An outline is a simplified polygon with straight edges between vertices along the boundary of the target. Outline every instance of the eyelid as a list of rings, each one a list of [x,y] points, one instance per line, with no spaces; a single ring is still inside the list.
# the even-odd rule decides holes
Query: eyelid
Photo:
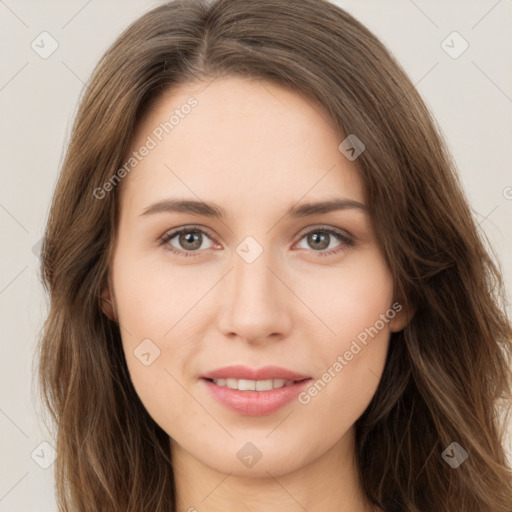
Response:
[[[165,245],[172,239],[178,235],[183,232],[194,231],[198,231],[205,235],[213,241],[211,242],[215,242],[215,237],[213,236],[208,228],[199,225],[195,225],[185,225],[181,227],[172,229],[165,232],[158,240],[159,245]],[[193,255],[194,251],[183,251],[170,246],[171,248],[165,247],[172,252],[181,253],[181,252]],[[201,251],[195,251],[197,253]]]
[[[295,236],[301,239],[307,234],[313,231],[323,231],[336,234],[344,237],[354,242],[355,238],[351,233],[344,229],[338,228],[330,225],[314,224],[307,227],[302,230]]]

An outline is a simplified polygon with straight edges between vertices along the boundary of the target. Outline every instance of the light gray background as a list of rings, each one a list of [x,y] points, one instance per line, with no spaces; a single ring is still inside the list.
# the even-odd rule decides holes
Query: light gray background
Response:
[[[104,51],[131,21],[160,2],[153,0],[65,0],[56,1],[0,0],[0,28],[2,36],[0,77],[1,139],[0,223],[2,238],[0,289],[2,337],[0,417],[0,511],[55,511],[52,466],[45,470],[34,461],[44,462],[52,455],[44,441],[54,444],[42,421],[36,383],[33,378],[35,337],[47,313],[47,301],[39,281],[37,245],[42,236],[50,202],[77,105],[94,66]],[[463,184],[478,221],[492,243],[501,262],[509,293],[512,285],[512,175],[511,171],[512,111],[512,0],[447,1],[443,0],[347,0],[340,4],[364,23],[388,46],[402,64],[438,121],[458,164]],[[48,31],[60,46],[49,58],[43,60],[30,46],[42,31]],[[469,44],[468,50],[454,60],[440,45],[452,31],[458,31]]]

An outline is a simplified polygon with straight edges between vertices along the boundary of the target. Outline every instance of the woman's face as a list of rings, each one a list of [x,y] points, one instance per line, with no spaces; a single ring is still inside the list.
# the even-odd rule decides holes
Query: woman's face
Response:
[[[168,92],[157,101],[139,124],[132,147],[132,170],[124,179],[118,230],[112,263],[112,293],[104,293],[114,301],[128,367],[138,395],[155,422],[173,438],[176,447],[210,468],[235,475],[280,475],[299,468],[340,448],[374,395],[384,367],[390,332],[403,327],[396,303],[394,308],[392,279],[365,208],[363,185],[353,162],[338,147],[343,140],[318,106],[289,90],[266,82],[237,78],[219,78],[210,83],[187,83]],[[308,207],[326,201],[340,201],[338,209]],[[216,370],[219,379],[215,383],[204,378]]]

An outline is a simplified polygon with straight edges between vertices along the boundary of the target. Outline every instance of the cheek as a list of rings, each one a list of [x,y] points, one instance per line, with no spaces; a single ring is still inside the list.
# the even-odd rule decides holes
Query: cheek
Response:
[[[138,336],[151,337],[162,337],[184,317],[198,299],[205,291],[198,273],[194,276],[191,272],[185,272],[177,266],[173,267],[165,262],[165,258],[149,258],[145,255],[139,255],[134,251],[125,250],[119,252],[119,256],[114,263],[113,283],[116,294],[116,302],[118,306],[120,320],[129,332],[136,332]]]
[[[332,331],[322,337],[322,342],[317,344],[316,349],[319,356],[318,378],[299,398],[299,402],[317,421],[335,425],[338,432],[348,429],[364,411],[371,400],[378,386],[384,367],[388,349],[390,333],[389,320],[395,315],[392,308],[393,294],[393,284],[391,275],[383,260],[379,256],[370,255],[355,266],[342,268],[335,278],[322,284],[322,297],[314,293],[313,298],[319,314]]]
[[[172,302],[166,301],[159,307],[160,302],[151,300],[157,292],[149,290],[147,298],[142,294],[134,301],[127,300],[123,305],[127,328],[122,329],[122,342],[127,365],[134,388],[145,408],[156,423],[172,437],[179,434],[182,425],[199,425],[205,421],[188,389],[189,383],[183,374],[183,369],[187,367],[198,347],[192,341],[192,335],[181,328],[177,334],[180,324],[173,331],[173,327],[179,319],[173,319]],[[184,422],[183,411],[187,411],[187,418]],[[174,306],[179,309],[178,304]]]
[[[162,256],[153,258],[138,253],[136,248],[119,245],[113,263],[112,279],[121,331],[123,347],[132,382],[139,397],[154,420],[165,430],[172,435],[170,427],[180,424],[181,411],[188,410],[188,419],[198,424],[205,421],[197,409],[195,401],[187,391],[189,382],[183,372],[195,355],[203,350],[200,318],[202,312],[200,299],[214,283],[211,272],[205,269],[202,276],[193,265],[186,267],[170,266]]]
[[[325,344],[326,348],[331,349],[342,350],[348,341],[354,338],[367,328],[373,326],[386,311],[391,307],[393,299],[393,281],[390,272],[380,254],[376,251],[369,251],[356,258],[350,259],[347,264],[335,269],[330,269],[326,279],[321,279],[319,275],[313,275],[308,279],[302,279],[300,293],[312,310],[324,323],[330,329],[325,331],[325,336],[332,341]]]
[[[298,398],[298,406],[307,417],[314,418],[314,424],[326,426],[326,435],[331,443],[348,431],[366,409],[373,397],[379,384],[385,364],[389,343],[389,329],[386,325],[382,330],[373,330],[373,324],[368,328],[362,328],[360,332],[365,336],[362,342],[363,336],[353,337],[343,335],[337,338],[335,342],[323,348],[322,357],[324,364],[317,377],[311,384]]]

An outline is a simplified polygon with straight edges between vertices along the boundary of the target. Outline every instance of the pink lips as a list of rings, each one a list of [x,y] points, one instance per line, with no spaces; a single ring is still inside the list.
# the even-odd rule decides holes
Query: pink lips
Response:
[[[205,374],[201,377],[207,388],[218,401],[231,410],[237,413],[252,416],[259,416],[271,414],[293,400],[308,384],[311,378],[305,375],[275,366],[268,366],[257,370],[242,366],[229,366]],[[292,385],[266,391],[242,391],[214,384],[210,379],[222,379],[228,378],[254,380],[280,379],[297,381]]]
[[[268,366],[258,369],[253,369],[239,365],[234,365],[221,368],[205,374],[201,377],[208,379],[231,378],[239,379],[256,380],[281,379],[288,380],[301,380],[309,378],[309,376],[300,374],[281,367],[273,366]]]

